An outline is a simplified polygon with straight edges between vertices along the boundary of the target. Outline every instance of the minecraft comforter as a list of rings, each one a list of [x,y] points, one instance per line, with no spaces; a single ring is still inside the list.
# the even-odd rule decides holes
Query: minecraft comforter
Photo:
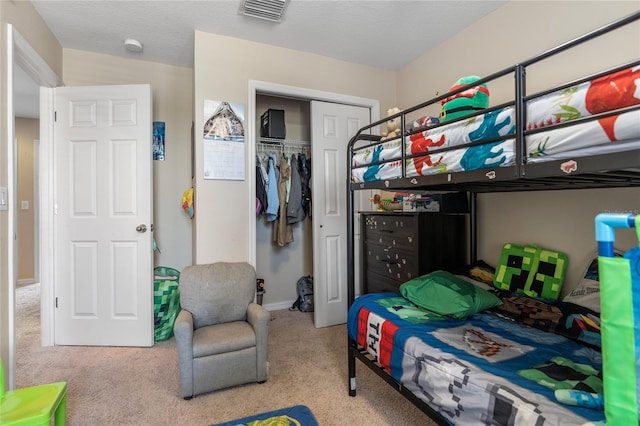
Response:
[[[431,320],[399,293],[374,293],[357,298],[349,311],[348,330],[350,337],[371,354],[388,374],[454,424],[459,425],[495,424],[506,425],[581,425],[590,421],[602,421],[605,413],[600,409],[585,408],[586,400],[576,405],[577,400],[569,401],[563,398],[568,394],[579,397],[602,393],[601,353],[559,335],[528,327],[490,312],[477,313],[465,320]]]

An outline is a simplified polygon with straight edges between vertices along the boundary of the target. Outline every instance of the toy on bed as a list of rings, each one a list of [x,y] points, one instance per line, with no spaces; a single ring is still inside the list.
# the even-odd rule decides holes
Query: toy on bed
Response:
[[[561,301],[559,297],[568,263],[566,255],[533,245],[521,246],[508,243],[504,246],[496,269],[481,260],[458,269],[457,273],[485,284],[485,288],[497,293],[504,303],[493,310],[530,326],[555,333],[597,349],[601,347],[600,324],[599,291],[595,294],[586,294],[583,288],[574,289],[577,296],[566,297]],[[597,285],[597,281],[588,280]]]
[[[382,140],[386,140],[396,138],[401,135],[401,120],[400,116],[398,116],[392,119],[391,119],[386,122],[386,128],[381,131]],[[390,117],[401,112],[401,111],[398,107],[394,107],[387,110],[387,116]]]
[[[446,98],[441,101],[442,107],[440,121],[445,122],[480,111],[489,107],[489,91],[486,84],[481,84],[458,93]],[[481,79],[477,76],[465,76],[456,81],[449,91],[454,91]]]

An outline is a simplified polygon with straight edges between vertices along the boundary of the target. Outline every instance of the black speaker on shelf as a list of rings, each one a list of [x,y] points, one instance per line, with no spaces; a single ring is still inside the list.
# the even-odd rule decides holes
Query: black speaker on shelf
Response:
[[[284,114],[284,110],[274,109],[269,109],[263,113],[261,117],[260,137],[279,139],[285,139],[286,133]]]

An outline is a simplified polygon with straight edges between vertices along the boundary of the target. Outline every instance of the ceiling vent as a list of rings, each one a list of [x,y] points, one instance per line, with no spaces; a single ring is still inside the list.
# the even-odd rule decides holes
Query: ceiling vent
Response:
[[[240,13],[248,16],[275,22],[280,22],[287,5],[287,0],[241,0]]]

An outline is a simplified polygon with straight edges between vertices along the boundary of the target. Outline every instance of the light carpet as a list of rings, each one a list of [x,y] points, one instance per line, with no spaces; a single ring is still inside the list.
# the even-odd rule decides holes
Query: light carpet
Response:
[[[269,411],[277,407],[304,405],[310,408],[320,425],[433,425],[428,417],[406,400],[379,377],[358,362],[358,396],[349,398],[347,383],[347,338],[345,325],[316,329],[313,324],[313,314],[286,310],[273,311],[269,339],[269,380],[263,384],[251,384],[197,396],[187,402],[180,397],[178,359],[174,337],[148,348],[62,346],[40,347],[39,284],[18,287],[16,299],[17,357],[16,386],[21,387],[49,382],[68,381],[67,425],[210,425]]]

